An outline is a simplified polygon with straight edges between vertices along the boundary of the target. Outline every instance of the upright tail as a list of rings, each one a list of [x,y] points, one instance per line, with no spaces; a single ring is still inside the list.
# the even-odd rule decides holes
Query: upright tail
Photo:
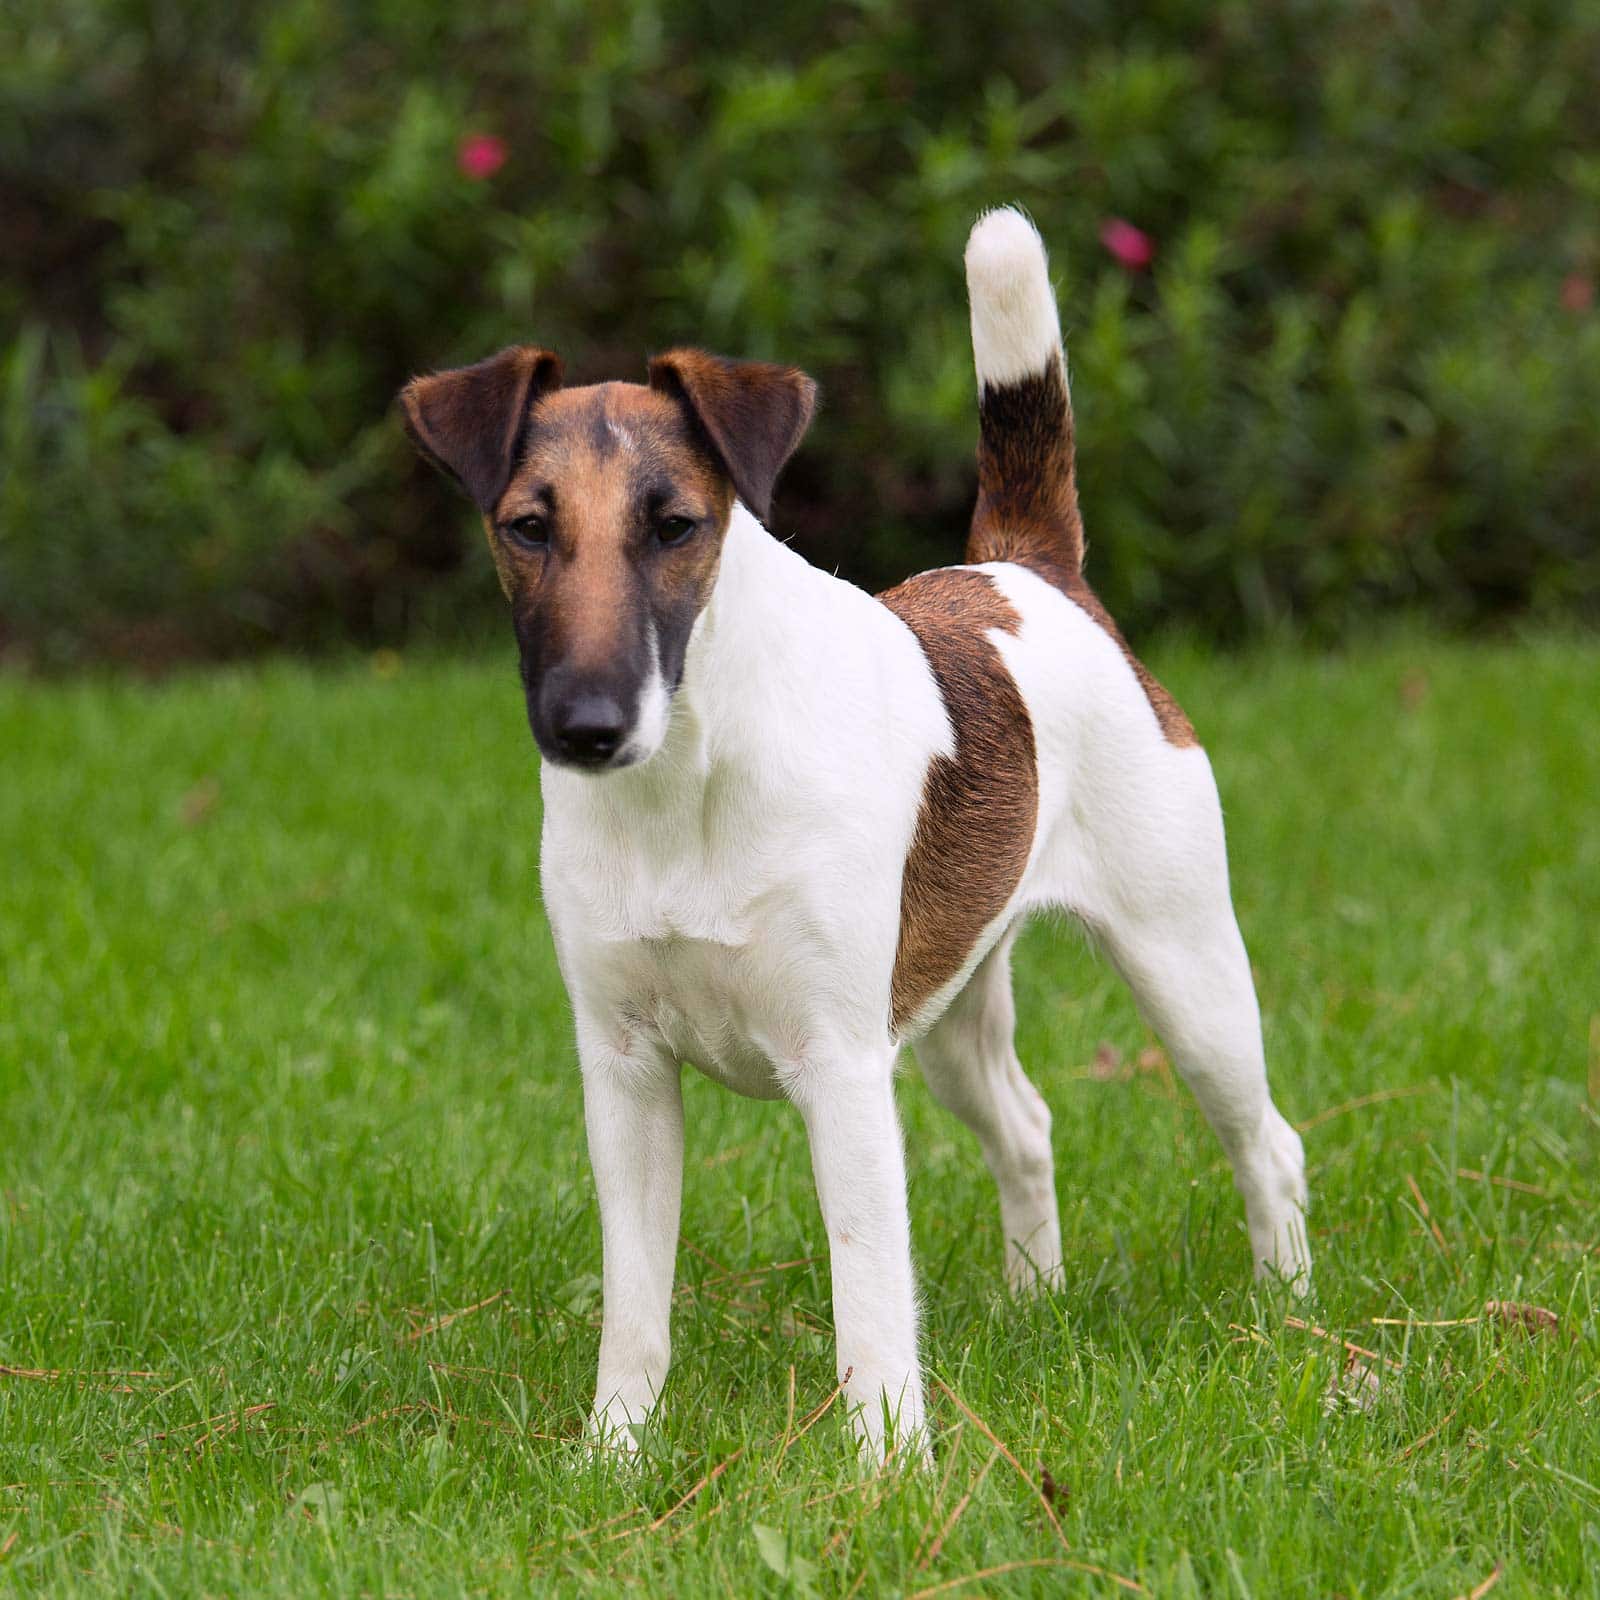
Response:
[[[1016,209],[1003,208],[985,213],[972,228],[965,254],[980,410],[979,489],[968,541],[967,559],[972,562],[1000,560],[1024,562],[1057,582],[1081,574],[1084,546],[1075,480],[1073,422],[1059,322],[1044,246],[1034,226]]]

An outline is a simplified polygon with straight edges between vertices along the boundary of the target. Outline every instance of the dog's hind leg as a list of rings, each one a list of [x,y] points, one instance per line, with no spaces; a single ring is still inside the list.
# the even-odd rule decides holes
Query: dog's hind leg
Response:
[[[1023,1071],[1014,1047],[1015,1014],[1010,963],[1015,924],[980,964],[948,1010],[914,1048],[926,1082],[934,1098],[963,1121],[975,1135],[998,1188],[1005,1239],[1007,1279],[1014,1288],[1059,1285],[1062,1268],[1060,1231],[1050,1134],[1052,1118],[1043,1098]]]
[[[1259,1009],[1246,951],[1232,907],[1220,808],[1208,765],[1199,751],[1185,752],[1184,767],[1146,775],[1152,781],[1118,807],[1114,826],[1097,831],[1106,890],[1085,920],[1166,1046],[1223,1147],[1244,1203],[1258,1277],[1286,1279],[1302,1292],[1310,1287],[1310,1259],[1305,1220],[1307,1197],[1301,1140],[1272,1102],[1266,1075]]]

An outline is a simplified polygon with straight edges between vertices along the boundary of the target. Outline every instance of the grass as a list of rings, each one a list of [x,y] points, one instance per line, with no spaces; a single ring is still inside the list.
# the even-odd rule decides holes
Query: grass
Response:
[[[1600,1181],[1595,1164],[1600,1093],[1600,645],[1569,637],[1474,649],[1403,636],[1343,659],[1273,651],[1222,661],[1170,652],[1160,663],[1212,750],[1228,811],[1239,912],[1257,967],[1277,1096],[1309,1133],[1319,1300],[1300,1316],[1250,1292],[1241,1212],[1213,1143],[1121,990],[1066,929],[1034,929],[1020,957],[1021,1049],[1054,1107],[1069,1288],[1054,1299],[1006,1301],[995,1198],[973,1144],[908,1073],[901,1087],[939,1464],[931,1477],[856,1475],[835,1410],[826,1263],[799,1119],[688,1078],[688,1168],[669,1401],[634,1474],[588,1459],[576,1444],[596,1356],[599,1248],[568,1018],[537,896],[537,775],[510,661],[269,668],[148,685],[0,681],[0,1171],[0,1592],[142,1594],[1114,1594],[1135,1583],[1154,1596],[1600,1594]],[[1546,1308],[1553,1328],[1485,1312],[1486,1301]]]

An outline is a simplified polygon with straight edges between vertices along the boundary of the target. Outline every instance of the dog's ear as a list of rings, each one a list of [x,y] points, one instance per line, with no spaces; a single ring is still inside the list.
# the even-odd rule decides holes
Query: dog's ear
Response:
[[[512,346],[475,365],[414,378],[400,391],[399,401],[408,434],[423,455],[454,478],[486,514],[490,513],[508,484],[515,467],[515,453],[529,409],[539,395],[560,386],[562,370],[559,358],[548,350],[531,346]]]
[[[733,361],[693,349],[676,349],[655,357],[649,363],[650,387],[677,396],[687,405],[709,439],[745,505],[764,522],[769,518],[772,489],[782,468],[800,442],[813,416],[818,386],[799,369],[766,363]]]

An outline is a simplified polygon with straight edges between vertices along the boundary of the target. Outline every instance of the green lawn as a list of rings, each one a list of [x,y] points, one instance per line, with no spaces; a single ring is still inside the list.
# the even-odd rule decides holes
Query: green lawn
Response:
[[[1155,1596],[1421,1596],[1504,1595],[1600,1594],[1600,644],[1569,639],[1470,649],[1406,635],[1341,659],[1273,651],[1218,661],[1171,651],[1157,661],[1210,747],[1227,807],[1239,912],[1256,964],[1278,1099],[1308,1133],[1319,1299],[1300,1313],[1250,1291],[1242,1213],[1211,1139],[1122,992],[1067,928],[1035,928],[1020,959],[1021,1049],[1053,1106],[1069,1287],[1057,1297],[1013,1304],[1001,1293],[998,1209],[973,1143],[908,1073],[901,1087],[939,1461],[931,1477],[858,1477],[836,1413],[822,1230],[798,1117],[688,1079],[689,1148],[673,1371],[664,1415],[636,1472],[588,1459],[577,1442],[596,1356],[599,1247],[570,1027],[537,894],[537,772],[511,660],[268,667],[164,684],[0,682],[0,1591],[198,1594],[1112,1594],[1117,1574]],[[1548,1309],[1554,1328],[1483,1315],[1487,1300]],[[1338,1334],[1375,1353],[1345,1372]]]

